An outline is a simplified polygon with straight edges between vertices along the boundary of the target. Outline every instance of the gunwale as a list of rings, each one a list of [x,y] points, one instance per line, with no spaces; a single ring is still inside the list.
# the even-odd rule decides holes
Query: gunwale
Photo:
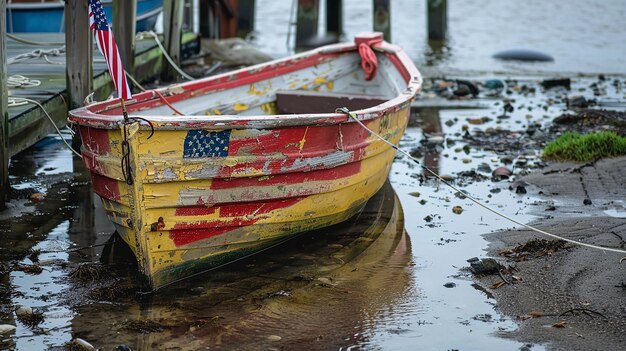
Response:
[[[309,67],[330,58],[357,51],[357,45],[350,43],[342,43],[329,46],[281,59],[194,81],[172,85],[166,88],[156,89],[172,103],[215,91],[230,89],[278,76]],[[236,129],[268,129],[287,126],[320,125],[336,124],[345,122],[354,123],[349,117],[342,113],[312,113],[310,114],[285,114],[246,116],[236,115],[186,115],[182,116],[160,115],[140,116],[152,122],[152,127],[145,122],[141,122],[140,129],[182,130],[199,129],[213,130]],[[353,111],[360,120],[364,121],[397,111],[407,106],[419,91],[422,83],[422,76],[404,51],[395,45],[384,42],[372,48],[377,52],[384,53],[405,80],[407,87],[395,97],[381,104],[365,109]],[[103,129],[116,129],[124,123],[120,102],[116,100],[107,100],[73,110],[69,115],[70,122],[85,126]],[[144,108],[154,108],[162,104],[154,90],[135,94],[132,100],[125,102],[130,116]]]

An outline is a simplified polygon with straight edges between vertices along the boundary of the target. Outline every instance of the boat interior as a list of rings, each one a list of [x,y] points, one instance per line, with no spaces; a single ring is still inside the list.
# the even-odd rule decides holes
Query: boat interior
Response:
[[[303,114],[334,113],[337,108],[346,107],[351,110],[358,110],[375,106],[398,96],[407,89],[407,83],[391,60],[382,53],[378,53],[378,72],[372,80],[367,81],[361,66],[361,60],[357,51],[326,59],[296,71],[288,70],[289,66],[283,63],[276,64],[276,74],[269,78],[262,76],[255,81],[255,75],[249,75],[239,84],[231,84],[238,80],[243,72],[254,72],[258,67],[196,82],[186,83],[170,87],[163,91],[165,95],[172,95],[172,105],[187,116],[233,115],[248,116],[257,116],[283,114]],[[171,116],[175,114],[170,108],[162,104],[150,107],[129,104],[129,110],[133,114],[143,116]],[[191,97],[177,102],[176,95],[187,90],[195,91]],[[225,82],[229,83],[229,88],[223,88]]]

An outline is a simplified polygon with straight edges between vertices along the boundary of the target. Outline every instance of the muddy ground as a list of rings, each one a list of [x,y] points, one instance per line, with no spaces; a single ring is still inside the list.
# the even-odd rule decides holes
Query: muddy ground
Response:
[[[491,242],[487,253],[507,268],[501,275],[495,274],[478,277],[476,282],[495,296],[498,310],[518,320],[521,325],[517,331],[502,333],[502,336],[533,344],[545,344],[549,350],[622,350],[626,344],[626,262],[619,262],[626,254],[613,253],[567,244],[562,244],[526,229],[515,229],[484,235]],[[529,183],[526,191],[539,195],[541,201],[534,204],[536,214],[540,217],[532,225],[548,232],[585,243],[623,249],[626,247],[626,212],[624,205],[626,190],[626,156],[585,164],[553,163],[522,178]]]

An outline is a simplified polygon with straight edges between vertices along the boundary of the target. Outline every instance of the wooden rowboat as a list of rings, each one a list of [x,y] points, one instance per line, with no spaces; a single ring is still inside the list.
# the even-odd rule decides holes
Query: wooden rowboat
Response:
[[[324,227],[344,221],[357,213],[386,181],[396,150],[368,130],[364,126],[394,144],[398,144],[407,125],[411,103],[421,87],[422,77],[403,50],[382,40],[380,32],[357,36],[355,43],[338,44],[225,74],[138,94],[126,104],[130,118],[124,120],[119,100],[100,102],[70,112],[69,122],[79,124],[84,164],[91,172],[94,191],[101,197],[108,216],[135,254],[141,271],[152,288],[157,288],[255,252],[285,240],[301,232]],[[351,116],[335,110],[344,106],[352,111]],[[172,110],[181,110],[184,115],[176,115]]]

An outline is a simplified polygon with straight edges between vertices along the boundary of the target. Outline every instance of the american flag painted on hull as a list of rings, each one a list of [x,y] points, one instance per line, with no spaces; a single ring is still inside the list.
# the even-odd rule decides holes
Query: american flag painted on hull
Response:
[[[119,97],[124,100],[132,99],[132,95],[126,79],[124,70],[117,46],[110,28],[100,0],[89,0],[89,15],[90,25],[96,44],[106,60],[109,72],[111,76]]]

